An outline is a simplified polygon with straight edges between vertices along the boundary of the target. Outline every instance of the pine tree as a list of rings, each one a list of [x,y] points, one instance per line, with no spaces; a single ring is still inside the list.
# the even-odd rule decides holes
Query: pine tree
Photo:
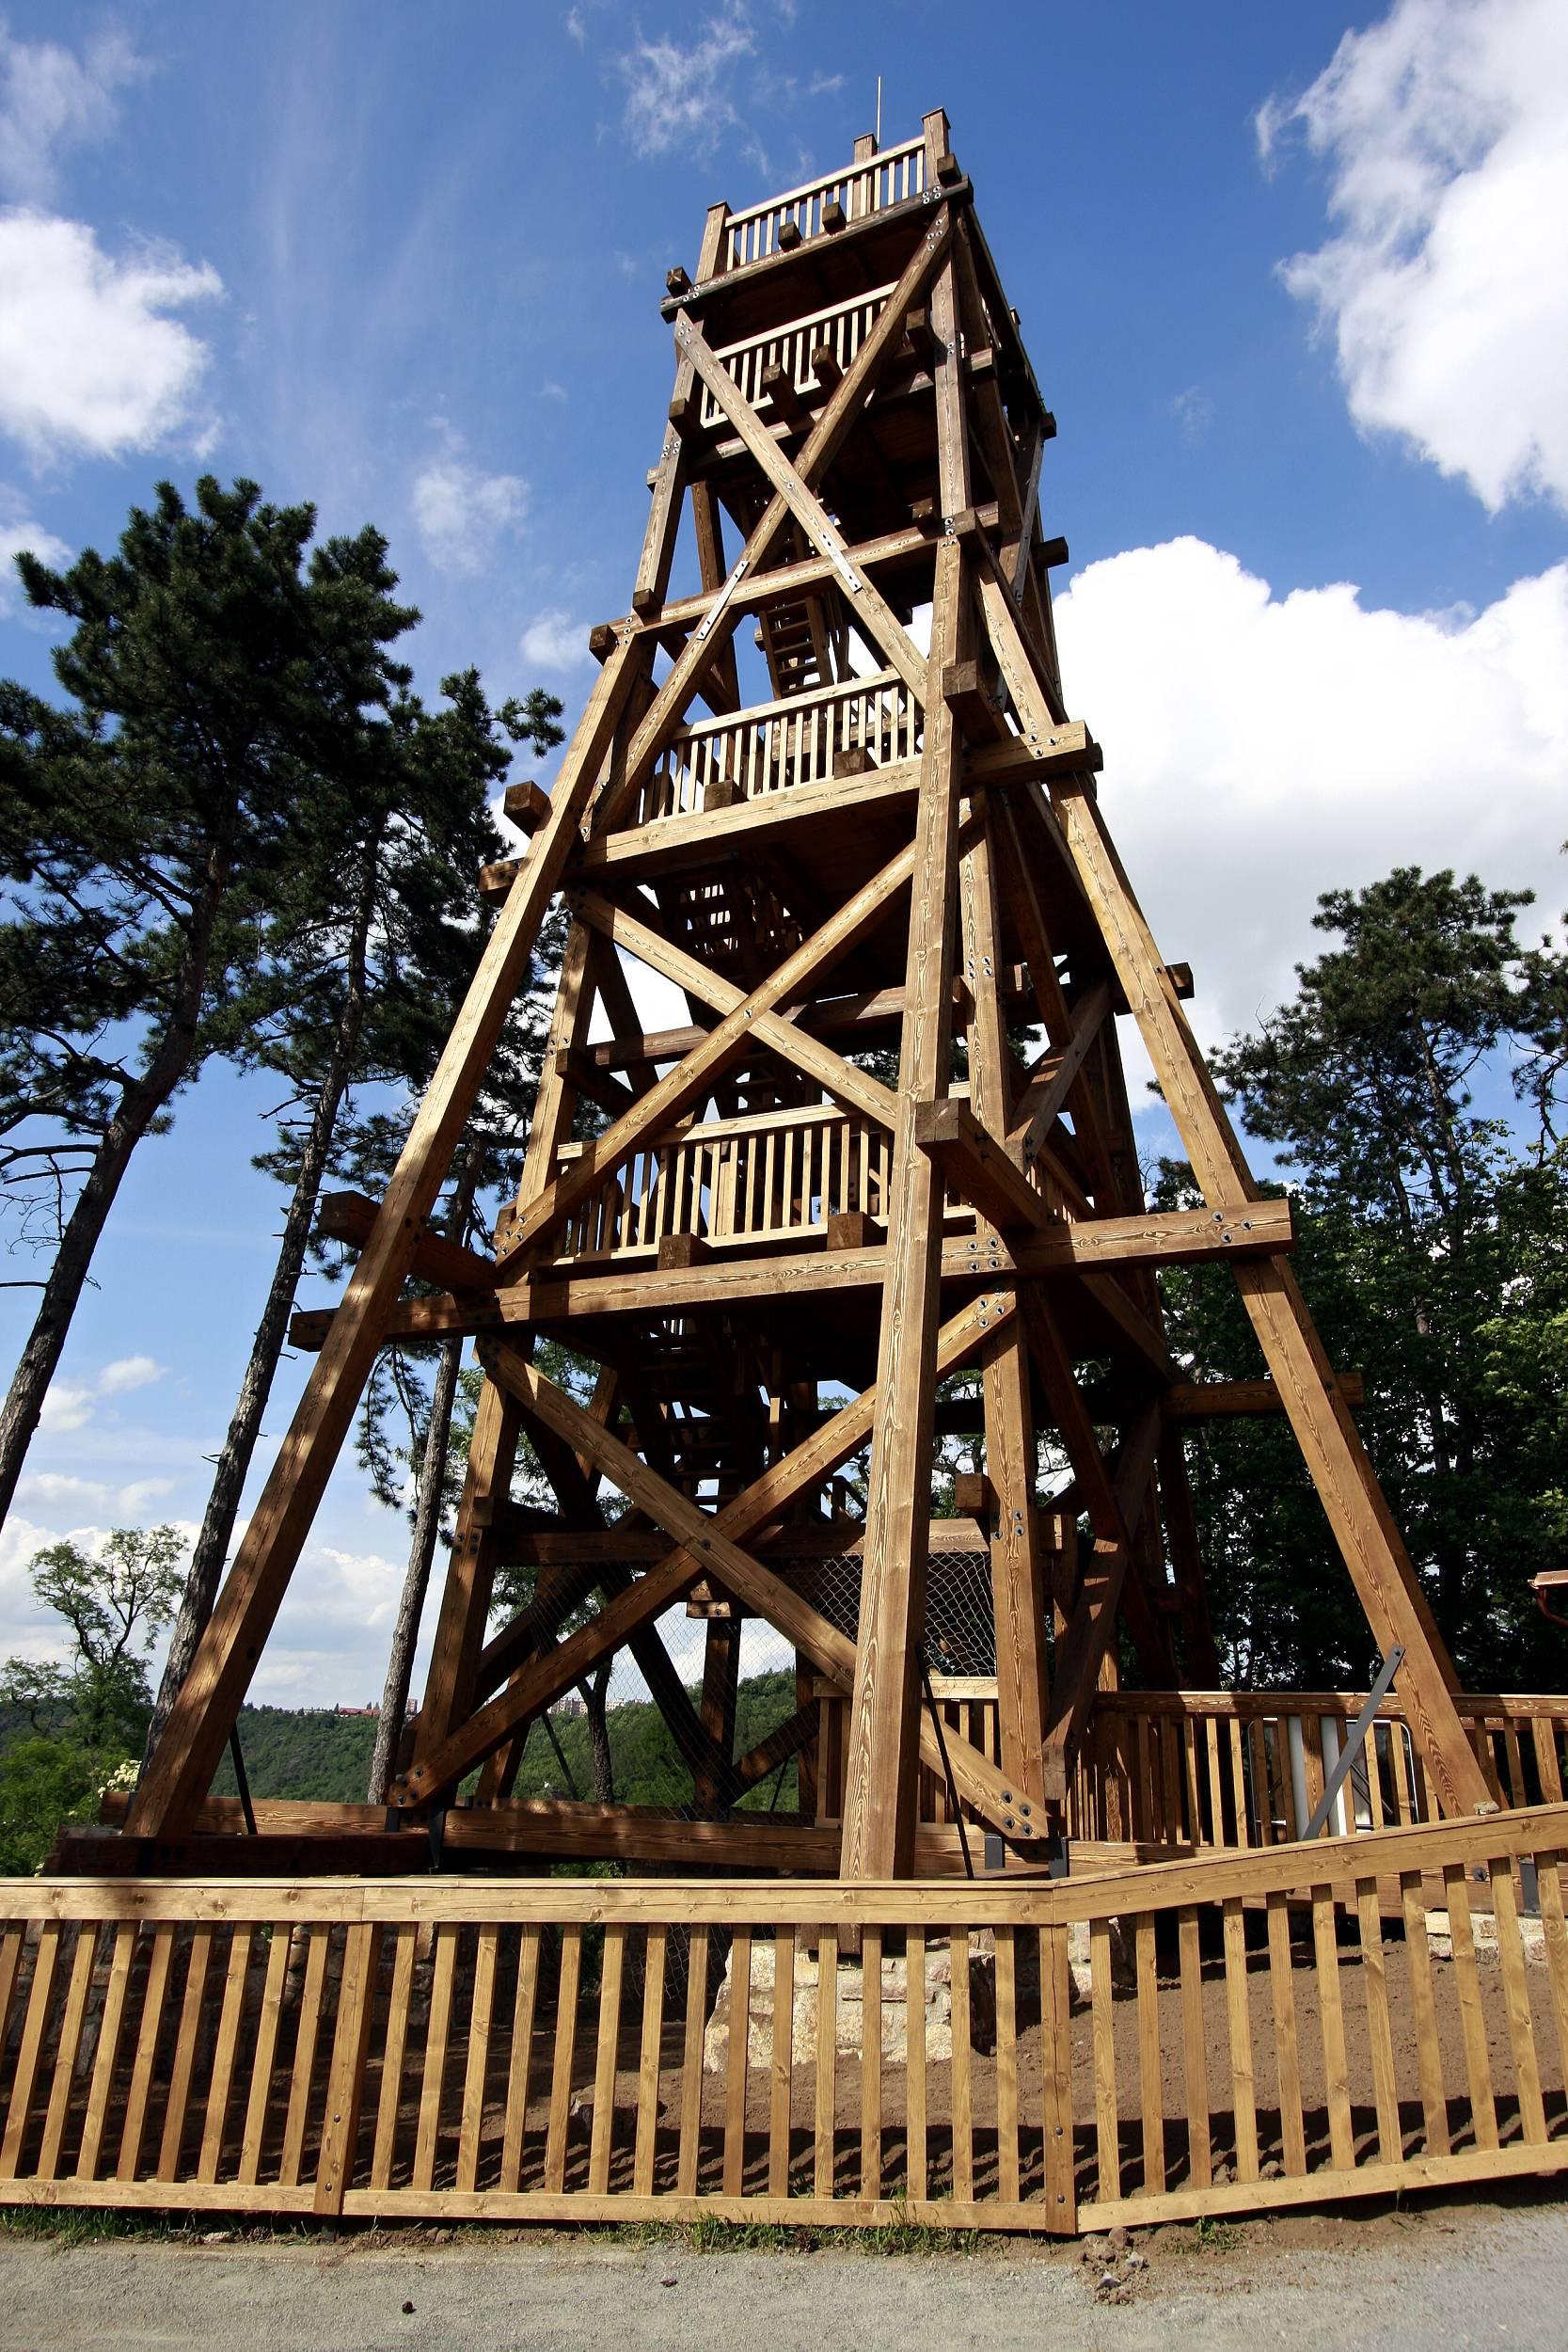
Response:
[[[256,485],[204,477],[191,511],[166,483],[150,510],[134,509],[114,557],[88,550],[61,574],[24,553],[16,559],[29,602],[74,623],[54,663],[71,707],[60,709],[13,685],[0,689],[0,845],[12,888],[0,939],[0,1172],[29,1207],[53,1200],[57,1242],[37,1317],[0,1415],[0,1518],[9,1505],[100,1238],[136,1145],[169,1122],[171,1102],[221,1042],[227,1015],[259,975],[261,946],[315,794],[364,736],[366,712],[387,707],[401,679],[386,650],[418,616],[392,602],[383,540],[372,530],[311,549],[314,510],[266,506]]]

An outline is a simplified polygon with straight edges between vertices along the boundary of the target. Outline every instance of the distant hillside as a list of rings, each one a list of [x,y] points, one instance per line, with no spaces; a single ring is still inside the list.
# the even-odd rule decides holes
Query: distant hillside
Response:
[[[328,1710],[246,1706],[239,1718],[240,1741],[253,1796],[359,1803],[365,1800],[376,1728],[374,1718]],[[646,1700],[612,1707],[608,1717],[618,1802],[674,1805],[690,1800],[690,1778],[656,1708]],[[515,1788],[519,1797],[593,1795],[588,1723],[582,1715],[554,1715],[549,1719],[559,1755],[542,1724],[531,1730]],[[744,1754],[795,1709],[795,1677],[789,1671],[775,1671],[741,1682],[737,1707],[736,1754]],[[792,1810],[796,1803],[795,1766],[789,1763],[776,1799],[779,1808]],[[228,1754],[212,1786],[217,1795],[237,1793]],[[775,1795],[770,1780],[748,1796],[747,1806],[766,1809]]]

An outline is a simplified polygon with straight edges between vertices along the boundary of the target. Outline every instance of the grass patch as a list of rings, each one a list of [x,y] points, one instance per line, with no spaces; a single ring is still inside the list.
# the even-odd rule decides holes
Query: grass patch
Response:
[[[766,2252],[787,2255],[832,2249],[871,2256],[972,2255],[981,2250],[984,2233],[974,2230],[950,2230],[896,2217],[863,2228],[785,2224],[762,2220],[743,2221],[704,2217],[692,2221],[653,2221],[585,2228],[585,2237],[643,2247],[667,2246],[704,2255]]]

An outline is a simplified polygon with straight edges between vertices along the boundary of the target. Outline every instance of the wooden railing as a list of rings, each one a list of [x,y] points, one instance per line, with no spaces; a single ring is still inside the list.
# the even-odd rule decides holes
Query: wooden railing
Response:
[[[1296,1841],[1312,1817],[1365,1694],[1264,1692],[1237,1693],[1109,1693],[1098,1701],[1070,1796],[1075,1836],[1179,1845],[1254,1848]],[[1456,1703],[1499,1804],[1515,1807],[1561,1800],[1568,1755],[1568,1697],[1536,1694],[1465,1696]],[[1384,1704],[1337,1803],[1330,1827],[1349,1835],[1435,1819],[1437,1812],[1419,1743],[1413,1738],[1396,1692]]]
[[[820,398],[830,387],[822,386],[814,364],[814,354],[824,346],[832,352],[840,374],[847,371],[871,330],[893,286],[891,282],[765,333],[721,348],[717,355],[748,402],[765,415],[770,413],[773,399],[762,388],[763,372],[775,365],[785,371],[803,398]],[[705,430],[723,425],[724,414],[709,389],[704,386],[700,420]]]
[[[16,2202],[525,2222],[729,2217],[818,2225],[885,2221],[1071,2232],[1567,2168],[1568,1949],[1561,1879],[1568,1806],[1343,1839],[1077,1880],[885,1885],[441,1879],[293,1884],[79,1881],[0,1882],[0,2200]]]
[[[799,786],[830,781],[843,754],[863,753],[877,769],[913,758],[921,747],[921,713],[910,690],[895,673],[885,672],[700,723],[679,730],[643,787],[630,822],[637,825],[753,799]]]
[[[722,267],[730,272],[770,258],[789,246],[780,243],[780,231],[790,223],[801,243],[832,231],[832,212],[825,223],[824,210],[837,205],[847,224],[921,196],[926,190],[926,159],[923,140],[918,138],[889,149],[863,163],[855,164],[757,205],[730,214],[725,224]]]
[[[1106,1692],[1098,1699],[1069,1792],[1068,1829],[1074,1840],[1181,1850],[1252,1850],[1299,1841],[1364,1702],[1365,1694],[1261,1692],[1236,1693]],[[1568,1697],[1550,1694],[1465,1695],[1455,1702],[1499,1804],[1512,1809],[1561,1801],[1568,1766]],[[1326,1834],[1353,1836],[1434,1820],[1437,1815],[1424,1761],[1396,1696],[1386,1699],[1362,1752],[1335,1802]],[[934,1694],[946,1726],[1000,1763],[1000,1739],[994,1682],[976,1677],[958,1681],[937,1677]],[[817,1819],[835,1822],[841,1816],[847,1700],[825,1690],[818,1693]],[[922,1773],[919,1819],[934,1823],[952,1818],[944,1786],[929,1772]]]
[[[825,1106],[705,1122],[636,1153],[587,1199],[564,1230],[560,1256],[576,1261],[650,1251],[668,1234],[690,1234],[714,1244],[769,1247],[825,1232],[830,1215],[849,1209],[884,1216],[892,1166],[892,1137],[875,1122]]]

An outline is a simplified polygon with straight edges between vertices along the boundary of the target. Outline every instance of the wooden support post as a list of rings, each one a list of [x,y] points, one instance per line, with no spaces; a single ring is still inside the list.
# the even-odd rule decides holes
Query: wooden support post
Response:
[[[714,1746],[719,1762],[727,1767],[733,1758],[740,1659],[742,1621],[737,1606],[727,1616],[709,1616],[705,1626],[704,1676],[700,1714],[702,1725]],[[699,1811],[715,1813],[726,1796],[725,1776],[716,1772],[704,1778],[697,1789]]]
[[[1035,1514],[1036,1441],[1027,1343],[1017,1319],[991,1342],[981,1358],[1001,1764],[1022,1796],[1044,1802],[1043,1761],[1047,1702],[1045,1581]],[[959,882],[963,973],[973,1006],[969,1033],[970,1109],[978,1125],[996,1138],[1006,1136],[1009,1119],[1007,1052],[998,985],[1001,962],[990,839],[985,833],[962,854]]]
[[[951,968],[957,877],[958,800],[962,748],[951,709],[937,692],[928,692],[911,909],[888,1251],[879,1356],[879,1403],[869,1476],[855,1683],[847,1734],[842,1873],[846,1879],[883,1879],[909,1874],[912,1860],[920,1700],[916,1652],[923,1637],[942,1211],[942,1186],[914,1136],[919,1107],[946,1091],[951,1035]],[[949,536],[937,548],[928,676],[935,681],[960,653],[965,585],[962,543]],[[940,374],[939,444],[944,512],[968,490],[958,353],[948,351]],[[943,273],[940,318],[951,335],[954,309],[950,273]]]
[[[476,1700],[476,1680],[498,1557],[492,1518],[497,1505],[510,1498],[519,1423],[516,1404],[487,1379],[481,1388],[453,1544],[434,1641],[423,1703],[415,1721],[415,1756],[431,1754],[471,1711]]]

